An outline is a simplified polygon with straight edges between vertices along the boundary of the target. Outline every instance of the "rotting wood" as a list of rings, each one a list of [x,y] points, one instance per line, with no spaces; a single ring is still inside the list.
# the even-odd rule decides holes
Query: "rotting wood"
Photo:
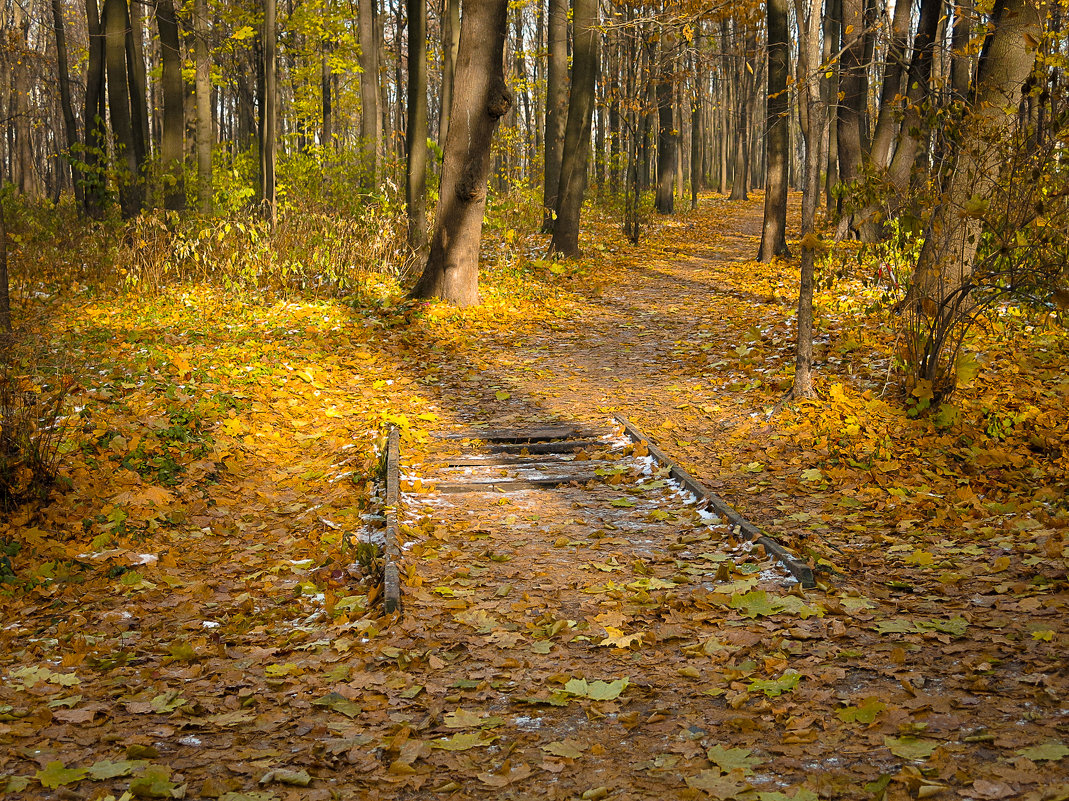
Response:
[[[399,435],[396,427],[391,427],[388,438],[386,465],[386,489],[384,562],[383,577],[384,586],[383,595],[385,612],[401,614],[401,602],[399,568],[401,557],[397,526],[397,516],[400,499],[399,482]]]
[[[613,465],[615,461],[603,459],[586,459],[578,460],[574,459],[540,460],[532,459],[530,455],[506,455],[488,454],[484,457],[473,456],[448,459],[426,465],[431,468],[440,469],[491,467],[507,467],[511,469],[538,468],[543,468],[549,465],[556,466],[579,465]]]
[[[586,449],[605,448],[605,443],[595,439],[582,439],[580,440],[573,440],[542,442],[533,442],[529,444],[501,444],[487,446],[485,450],[491,453],[538,454],[571,453]]]
[[[503,492],[519,490],[532,490],[549,489],[574,483],[581,486],[592,481],[601,481],[600,477],[593,474],[522,479],[510,478],[495,480],[439,483],[431,486],[428,491],[439,493],[452,494],[468,492]]]
[[[454,433],[437,432],[432,435],[440,439],[465,439],[499,443],[516,443],[566,439],[571,437],[588,435],[575,426],[557,426],[540,428],[522,429],[515,428],[493,430],[489,429],[482,431],[476,430]]]
[[[817,585],[811,568],[745,518],[729,504],[694,478],[625,417],[617,415],[615,419],[622,425],[629,438],[636,442],[645,442],[651,456],[657,461],[669,469],[670,475],[710,508],[734,526],[752,542],[761,545],[782,564],[790,573],[796,577],[804,588],[811,588]]]

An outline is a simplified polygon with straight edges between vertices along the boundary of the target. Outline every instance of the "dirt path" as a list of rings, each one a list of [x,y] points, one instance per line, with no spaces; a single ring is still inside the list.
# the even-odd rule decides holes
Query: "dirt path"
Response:
[[[206,307],[162,330],[105,308],[86,326],[95,342],[130,342],[86,403],[87,467],[72,475],[75,492],[33,525],[75,542],[30,594],[7,600],[0,642],[0,768],[12,798],[168,797],[253,801],[344,798],[736,798],[747,801],[929,797],[1064,799],[1064,583],[1057,584],[1058,538],[991,576],[971,568],[1011,552],[1010,540],[912,536],[890,498],[857,510],[839,502],[864,495],[847,479],[816,493],[799,476],[821,458],[792,442],[764,413],[790,362],[791,269],[753,265],[761,206],[711,199],[700,211],[670,222],[638,250],[626,248],[600,262],[606,272],[536,318],[431,320],[405,311],[348,314],[327,304],[279,304],[215,326],[225,311]],[[427,433],[566,420],[606,427],[610,413],[625,413],[725,498],[799,548],[818,537],[845,574],[805,595],[637,464],[633,454],[615,453],[620,482],[590,493],[576,488],[511,495],[405,493],[406,611],[401,621],[380,618],[357,565],[322,558],[377,524],[360,477],[370,470],[371,433],[390,420],[403,426],[403,469],[410,478],[428,475],[453,446]],[[163,493],[126,429],[152,444],[177,425],[173,405],[184,392],[218,399],[225,389],[229,406],[211,411],[215,445]],[[156,375],[156,385],[127,380],[136,369]],[[763,472],[773,456],[790,469]]]

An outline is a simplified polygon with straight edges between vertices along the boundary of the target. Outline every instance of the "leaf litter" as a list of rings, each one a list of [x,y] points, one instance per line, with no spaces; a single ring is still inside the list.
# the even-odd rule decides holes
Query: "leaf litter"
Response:
[[[65,465],[66,490],[43,507],[17,510],[1,525],[18,583],[4,584],[0,661],[0,790],[17,799],[62,789],[86,798],[113,796],[272,799],[464,797],[805,799],[938,797],[1055,799],[1065,797],[1069,751],[1064,724],[1065,506],[1064,337],[1028,350],[1011,319],[989,344],[983,380],[939,419],[911,419],[878,394],[891,336],[843,292],[819,296],[822,401],[766,414],[786,384],[795,266],[749,263],[760,221],[760,204],[714,200],[654,232],[640,247],[595,252],[588,276],[533,273],[523,286],[488,264],[484,307],[464,313],[391,303],[369,311],[328,302],[246,301],[201,288],[170,292],[139,304],[88,301],[57,330],[57,341],[91,365]],[[442,498],[410,486],[405,505],[405,615],[400,621],[380,616],[373,542],[381,531],[381,489],[375,478],[385,424],[400,425],[408,476],[442,454],[430,431],[560,420],[600,421],[624,412],[701,479],[814,564],[823,586],[805,593],[726,526],[706,517],[650,464],[605,475],[590,489]]]

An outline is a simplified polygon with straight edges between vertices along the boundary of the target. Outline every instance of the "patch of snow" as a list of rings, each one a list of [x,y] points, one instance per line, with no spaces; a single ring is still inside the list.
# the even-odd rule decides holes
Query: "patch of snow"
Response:
[[[542,718],[534,718],[527,716],[519,716],[514,719],[514,725],[523,730],[532,731],[540,729],[542,724]]]
[[[201,622],[202,628],[211,629],[218,628],[221,624],[217,621],[212,621],[206,620]]]

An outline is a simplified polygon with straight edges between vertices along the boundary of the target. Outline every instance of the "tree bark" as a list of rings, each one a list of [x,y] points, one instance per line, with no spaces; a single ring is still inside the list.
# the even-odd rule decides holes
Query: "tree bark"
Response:
[[[862,130],[862,116],[866,102],[864,91],[864,0],[842,0],[842,32],[843,50],[841,62],[839,92],[841,99],[838,105],[837,145],[840,183],[849,187],[859,178],[863,151]]]
[[[1041,14],[1036,0],[998,0],[993,12],[994,26],[985,44],[978,67],[969,113],[953,141],[953,168],[941,194],[941,201],[926,224],[925,239],[913,278],[912,299],[922,314],[929,317],[950,312],[964,299],[984,224],[982,209],[998,186],[1004,153],[998,145],[1007,140],[1016,122],[1021,90],[1035,66],[1036,48],[1042,36]]]
[[[460,0],[443,0],[442,31],[443,62],[442,67],[442,87],[439,114],[439,143],[443,145],[447,138],[452,102],[456,62],[460,37]]]
[[[817,250],[815,215],[820,193],[821,145],[825,123],[826,108],[822,100],[821,75],[825,70],[821,67],[822,26],[819,0],[810,0],[808,17],[802,47],[806,48],[806,58],[811,67],[803,85],[809,123],[805,140],[805,169],[801,226],[802,232],[800,281],[796,330],[796,353],[794,379],[789,396],[795,399],[813,398],[816,394],[813,382],[813,302],[815,261]],[[803,26],[803,20],[799,20],[799,27]]]
[[[543,219],[542,232],[549,233],[553,231],[558,203],[558,193],[566,124],[568,115],[567,71],[568,57],[568,0],[548,0],[548,56],[544,148]]]
[[[3,203],[3,159],[0,159],[0,332],[10,334],[12,330],[10,307],[9,278],[9,269],[6,226]]]
[[[430,250],[422,275],[412,291],[412,297],[424,299],[439,298],[455,306],[470,306],[478,303],[478,257],[490,164],[490,148],[493,134],[500,118],[508,112],[513,100],[504,78],[503,55],[507,21],[508,0],[465,0],[456,70],[455,90],[444,157],[440,198]]]
[[[66,39],[61,0],[51,0],[54,31],[56,42],[58,79],[67,150],[67,157],[72,159],[77,148],[78,140],[78,131],[71,98]],[[72,185],[76,201],[80,207],[83,202],[82,182],[79,170],[72,163],[71,170]]]
[[[777,256],[789,256],[789,251],[785,239],[788,183],[789,113],[789,97],[787,91],[787,81],[789,73],[788,16],[787,0],[767,0],[767,91],[766,172],[763,228],[758,260],[767,263]]]
[[[206,0],[195,0],[194,8],[196,135],[196,147],[198,180],[197,191],[199,210],[204,214],[210,214],[212,209],[212,160],[210,64],[209,60],[207,7]],[[264,50],[273,54],[275,44],[273,28],[274,0],[264,0],[265,25]],[[273,15],[269,34],[267,26],[267,14]],[[272,89],[268,89],[267,96],[273,102]]]
[[[100,21],[97,0],[85,0],[88,36],[88,57],[84,117],[85,130],[83,160],[85,165],[84,172],[85,185],[83,198],[85,211],[92,219],[102,218],[107,195],[103,166],[107,142],[104,101],[105,39]]]
[[[972,73],[972,58],[968,51],[968,47],[974,22],[975,7],[974,0],[963,0],[954,4],[954,21],[952,30],[951,87],[954,99],[963,100],[967,99]]]
[[[870,161],[877,169],[884,169],[889,165],[892,147],[895,136],[895,123],[902,104],[902,79],[908,68],[907,51],[909,43],[910,26],[913,3],[904,0],[896,3],[891,28],[891,34],[881,87],[880,104],[869,155]]]
[[[118,186],[121,212],[124,218],[131,218],[140,211],[142,204],[142,185],[137,162],[135,138],[131,116],[127,61],[127,31],[129,27],[128,11],[125,0],[104,0],[103,24],[105,37],[105,55],[107,78],[108,104],[113,132],[117,145]]]
[[[674,193],[678,167],[679,138],[674,124],[673,115],[674,41],[666,32],[662,37],[659,48],[659,65],[656,89],[658,120],[657,146],[658,150],[655,207],[659,214],[674,214]]]
[[[134,135],[135,151],[139,175],[144,176],[150,149],[148,115],[146,104],[147,92],[147,76],[142,46],[143,28],[140,0],[131,0],[128,6],[129,22],[126,34],[126,40],[128,79],[131,107],[131,118]]]
[[[263,114],[261,129],[261,201],[265,217],[273,229],[277,220],[277,198],[276,175],[278,118],[277,101],[276,0],[263,0],[264,19],[263,24],[263,57],[264,91],[262,100]]]
[[[181,54],[178,24],[172,0],[156,0],[156,17],[160,43],[163,105],[160,155],[163,174],[165,208],[171,210],[183,210],[186,204],[183,165],[183,106],[184,100],[181,67]]]
[[[406,205],[408,224],[408,245],[417,250],[422,247],[426,239],[427,218],[426,210],[427,130],[427,56],[426,52],[427,0],[407,0],[408,30],[408,79],[407,83],[406,164]]]
[[[376,16],[374,6],[375,0],[359,0],[358,11],[359,16],[360,76],[361,117],[360,138],[363,162],[362,166],[363,188],[367,191],[375,191],[379,167],[381,122],[379,103],[379,56]]]
[[[598,0],[575,0],[573,8],[573,62],[567,122],[559,185],[557,219],[554,226],[551,250],[568,257],[581,256],[578,244],[580,218],[587,180],[587,170],[590,153],[591,126],[598,66]]]

